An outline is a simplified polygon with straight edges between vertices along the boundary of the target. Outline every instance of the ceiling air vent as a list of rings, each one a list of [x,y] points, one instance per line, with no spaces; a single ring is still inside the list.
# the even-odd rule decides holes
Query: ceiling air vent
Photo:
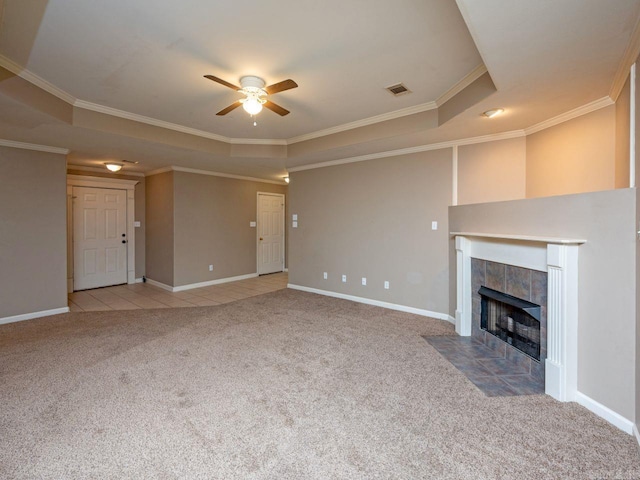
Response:
[[[399,96],[404,94],[411,93],[411,91],[405,86],[401,83],[387,87],[386,88],[389,92],[395,96]]]

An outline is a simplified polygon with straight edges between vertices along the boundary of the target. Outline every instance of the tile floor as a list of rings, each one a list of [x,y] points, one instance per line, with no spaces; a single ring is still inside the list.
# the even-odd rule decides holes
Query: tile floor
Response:
[[[462,337],[457,336],[424,336],[423,338],[459,370],[487,396],[506,396],[544,394],[544,380],[529,374],[527,369],[505,358],[503,354],[493,350],[472,337]]]
[[[282,272],[238,281],[173,293],[145,283],[115,286],[75,292],[68,295],[70,312],[113,310],[122,310],[206,306],[222,304],[286,288],[288,277],[287,272]]]

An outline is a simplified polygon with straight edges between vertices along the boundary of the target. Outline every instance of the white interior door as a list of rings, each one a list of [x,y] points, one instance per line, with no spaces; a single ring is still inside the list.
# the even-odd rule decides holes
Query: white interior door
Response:
[[[127,191],[122,190],[82,187],[73,187],[73,194],[74,286],[74,290],[80,290],[127,283],[127,225],[126,221],[127,203]]]
[[[258,274],[265,274],[270,273],[279,272],[284,271],[284,195],[280,194],[274,194],[258,193]]]

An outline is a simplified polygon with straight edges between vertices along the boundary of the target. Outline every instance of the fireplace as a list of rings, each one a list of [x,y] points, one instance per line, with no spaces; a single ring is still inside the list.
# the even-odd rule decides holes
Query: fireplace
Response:
[[[546,273],[545,302],[539,302],[533,297],[528,300],[545,305],[541,317],[544,321],[540,328],[541,334],[540,358],[539,362],[511,347],[506,348],[529,360],[532,368],[537,367],[542,371],[545,379],[545,392],[560,401],[575,401],[577,393],[577,363],[578,283],[578,248],[587,240],[571,238],[560,238],[524,235],[464,232],[450,232],[455,237],[457,297],[455,320],[457,333],[462,336],[483,335],[488,346],[494,341],[508,347],[507,343],[479,328],[481,299],[477,288],[472,288],[473,258],[489,262],[495,262]],[[502,285],[495,285],[491,282],[484,282],[486,286],[503,291]],[[520,292],[507,291],[523,299]],[[519,282],[506,282],[506,285],[517,286]]]
[[[535,360],[540,362],[541,344],[540,330],[541,324],[541,306],[526,300],[483,286],[477,291],[481,298],[481,311],[480,328],[500,339]]]

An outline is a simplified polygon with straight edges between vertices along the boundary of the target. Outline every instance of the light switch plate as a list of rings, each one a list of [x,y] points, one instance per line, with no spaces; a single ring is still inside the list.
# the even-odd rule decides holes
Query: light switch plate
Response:
[[[327,272],[323,272],[323,279],[327,280],[328,278],[328,274]]]
[[[134,221],[134,227],[141,227],[141,222],[139,221]]]
[[[362,285],[365,286],[367,285],[367,281],[366,277],[362,277]]]
[[[346,283],[347,279],[347,276],[346,275],[342,275],[342,282],[345,283]]]
[[[250,227],[256,227],[257,225],[258,224],[254,221],[250,221]]]
[[[432,221],[432,230],[437,230],[438,228],[438,222],[436,221]]]
[[[292,224],[292,228],[296,228],[298,227],[298,223],[297,221],[293,221]]]
[[[298,215],[296,214],[292,214],[292,219],[293,221],[297,221],[298,219]]]

